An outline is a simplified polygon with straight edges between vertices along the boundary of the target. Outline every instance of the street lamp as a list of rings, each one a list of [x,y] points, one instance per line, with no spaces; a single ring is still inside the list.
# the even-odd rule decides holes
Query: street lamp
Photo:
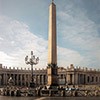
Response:
[[[33,55],[33,51],[31,51],[31,58],[28,59],[28,56],[25,57],[25,62],[26,64],[30,64],[31,65],[31,69],[32,73],[31,72],[32,78],[31,76],[32,79],[31,80],[30,87],[34,87],[35,83],[34,85],[33,74],[33,65],[34,65],[38,64],[39,60],[39,57],[35,58],[35,55]]]

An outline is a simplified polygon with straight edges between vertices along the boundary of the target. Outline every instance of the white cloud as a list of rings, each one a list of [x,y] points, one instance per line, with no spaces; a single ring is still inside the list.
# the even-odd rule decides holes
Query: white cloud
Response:
[[[47,57],[48,59],[47,50],[47,41],[42,38],[38,37],[29,31],[29,29],[27,25],[21,22],[14,20],[9,19],[1,16],[0,18],[2,23],[1,25],[0,23],[0,27],[2,27],[2,29],[0,29],[0,37],[4,38],[3,39],[2,42],[0,39],[0,53],[1,51],[0,56],[3,56],[0,59],[0,63],[2,63],[7,66],[24,67],[31,67],[28,65],[26,65],[24,59],[26,55],[30,55],[30,51],[33,50],[34,54],[40,58],[39,64],[34,67],[39,68],[43,68],[47,66]],[[72,63],[76,63],[74,64],[79,65],[82,59],[83,59],[80,54],[76,51],[71,50],[69,49],[58,47],[58,65],[66,67],[68,65]]]
[[[27,25],[21,22],[14,20],[12,20],[3,16],[1,16],[0,19],[0,37],[3,37],[0,40],[0,48],[1,46],[0,50],[2,53],[0,53],[0,57],[1,55],[2,54],[3,58],[0,58],[0,63],[4,63],[4,65],[6,64],[6,65],[11,66],[26,67],[26,65],[24,59],[27,54],[30,55],[30,51],[33,50],[35,55],[40,57],[40,64],[36,65],[38,66],[42,65],[41,66],[45,67],[46,65],[44,61],[47,54],[47,42],[43,39],[38,37],[29,31],[29,29]],[[7,63],[5,62],[9,60],[9,65],[8,62]],[[14,59],[10,59],[10,57],[12,58]],[[42,57],[43,55],[43,59]]]
[[[71,3],[68,7],[64,7],[66,8],[58,12],[59,23],[61,23],[58,28],[59,33],[62,34],[63,42],[67,44],[68,42],[70,46],[70,47],[74,46],[75,50],[80,53],[80,54],[84,59],[82,63],[81,61],[81,66],[86,66],[96,68],[94,67],[99,68],[100,64],[100,54],[99,56],[100,52],[100,32],[99,34],[98,30],[100,27],[100,25],[97,24],[88,17],[86,13],[85,9],[82,8],[82,9],[78,7],[75,7],[74,2],[73,5],[71,1]],[[66,45],[65,47],[67,47]]]
[[[0,63],[4,64],[6,66],[10,66],[12,63],[13,59],[14,58],[1,51],[0,52]]]
[[[64,66],[65,67],[71,64],[78,65],[80,65],[82,62],[84,58],[76,51],[65,48],[58,47],[58,56],[59,54],[58,61],[58,65],[60,66]]]

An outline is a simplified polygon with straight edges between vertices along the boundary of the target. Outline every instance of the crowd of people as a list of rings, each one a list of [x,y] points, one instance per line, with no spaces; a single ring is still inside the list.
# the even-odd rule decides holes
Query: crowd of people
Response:
[[[9,96],[100,96],[100,87],[96,88],[95,88],[91,90],[87,88],[88,89],[84,88],[86,89],[82,88],[84,89],[78,88],[77,89],[74,85],[73,87],[65,86],[67,87],[59,86],[55,88],[51,88],[47,86],[39,86],[34,88],[26,87],[22,87],[24,88],[20,87],[11,86],[9,87],[8,85],[7,87],[1,88],[0,91],[0,95]]]

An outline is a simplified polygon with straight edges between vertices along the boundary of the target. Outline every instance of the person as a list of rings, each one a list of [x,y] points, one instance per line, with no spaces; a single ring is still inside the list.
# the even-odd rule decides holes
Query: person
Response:
[[[8,85],[10,86],[14,85],[14,81],[11,76],[8,81]]]
[[[86,89],[85,94],[86,97],[88,95],[88,91]]]
[[[95,96],[98,96],[98,90],[95,90]]]

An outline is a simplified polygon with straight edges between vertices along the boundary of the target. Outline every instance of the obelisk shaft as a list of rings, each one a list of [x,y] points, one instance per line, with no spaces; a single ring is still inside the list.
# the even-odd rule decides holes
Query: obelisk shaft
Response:
[[[58,66],[57,68],[57,51],[56,36],[56,6],[52,0],[52,3],[50,4],[49,11],[49,28],[48,43],[48,65],[47,69],[48,79],[48,85],[51,86],[49,87],[53,89],[54,88],[58,86],[58,82],[57,71]]]
[[[48,37],[49,41],[48,48],[48,64],[57,64],[57,55],[56,42],[56,6],[53,2],[50,4],[49,11],[49,33]]]

